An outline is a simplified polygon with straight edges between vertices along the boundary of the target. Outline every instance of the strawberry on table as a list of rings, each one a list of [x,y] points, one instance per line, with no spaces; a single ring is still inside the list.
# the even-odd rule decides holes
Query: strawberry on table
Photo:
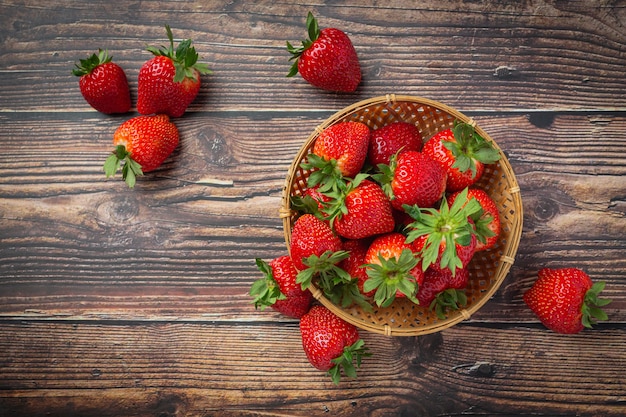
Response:
[[[484,171],[484,165],[494,163],[500,159],[500,155],[490,142],[481,137],[469,123],[455,122],[454,128],[444,130],[436,134],[425,143],[422,151],[442,166],[447,171],[447,184],[446,188],[448,192],[459,191],[477,182]]]
[[[378,306],[387,307],[398,297],[405,297],[417,304],[419,303],[415,296],[424,278],[424,274],[418,257],[413,253],[411,244],[406,242],[406,236],[400,233],[394,232],[376,237],[367,250],[364,260],[368,277],[363,286],[363,290],[366,294],[375,291],[374,300]]]
[[[79,82],[79,87],[82,94],[86,101],[96,110],[106,114],[121,113],[125,113],[129,111],[131,106],[130,91],[126,76],[122,68],[118,65],[112,62],[112,58],[106,50],[99,50],[97,54],[93,54],[86,59],[81,59],[73,70],[73,74],[80,77]]]
[[[201,84],[201,75],[211,74],[207,64],[197,62],[198,55],[189,38],[181,41],[175,51],[172,30],[166,25],[167,35],[170,43],[169,47],[148,47],[148,51],[152,52],[155,56],[144,64],[139,71],[138,82],[137,112],[146,115],[158,113],[163,113],[173,117],[179,117],[183,115],[192,101],[197,97]]]
[[[335,384],[340,383],[341,371],[348,377],[356,377],[356,367],[360,367],[362,358],[369,355],[356,327],[340,318],[323,305],[315,305],[300,320],[300,327],[303,349],[309,361],[315,368],[327,372]]]
[[[468,199],[476,199],[481,206],[481,210],[471,216],[474,223],[477,237],[476,252],[486,250],[492,248],[496,243],[500,234],[500,217],[498,207],[485,190],[474,187],[469,187],[467,194]],[[461,192],[459,191],[447,196],[448,204],[452,205]]]
[[[255,308],[261,308],[261,310],[268,306],[281,313],[287,316],[295,318],[300,318],[309,311],[313,298],[309,290],[302,290],[301,286],[296,283],[297,271],[294,266],[290,256],[286,255],[271,260],[269,264],[261,259],[256,258],[256,264],[258,268],[264,275],[264,277],[254,282],[251,287],[250,291],[250,295],[254,297],[253,301]]]
[[[441,269],[449,269],[454,276],[457,269],[464,268],[468,265],[474,255],[477,240],[471,216],[481,209],[480,204],[474,199],[467,200],[467,190],[464,190],[450,207],[444,198],[439,209],[429,208],[420,208],[416,206],[405,206],[405,211],[416,220],[408,226],[407,241],[412,242],[414,250],[422,256],[422,266],[425,271],[429,267]]]
[[[355,91],[361,80],[361,70],[357,55],[353,45],[348,36],[341,30],[334,28],[327,28],[320,30],[317,21],[309,11],[306,23],[309,39],[302,41],[302,46],[297,48],[287,42],[287,50],[292,54],[290,61],[295,60],[287,76],[291,77],[299,72],[303,78],[312,85],[329,91],[351,92]]]
[[[312,170],[308,180],[309,188],[320,184],[320,191],[324,192],[332,189],[341,188],[344,177],[353,178],[360,172],[366,159],[371,132],[368,126],[359,122],[341,122],[325,128],[316,139],[312,151],[307,157],[305,162],[301,164],[302,168]]]
[[[389,198],[393,207],[398,210],[403,210],[404,205],[426,207],[431,207],[442,198],[446,189],[446,173],[439,164],[421,152],[408,150],[392,156],[389,165],[378,164],[379,173],[372,176],[373,179],[380,183],[385,193]]]
[[[171,122],[167,115],[162,114],[153,116],[138,116],[128,120],[120,125],[115,132],[113,138],[113,143],[116,147],[112,154],[105,160],[104,170],[107,177],[114,176],[123,161],[122,172],[122,177],[131,189],[135,185],[136,177],[158,168],[173,151],[179,143],[179,134],[175,124]]]
[[[557,333],[570,334],[578,333],[586,327],[590,329],[596,320],[604,320],[608,318],[606,314],[601,308],[612,301],[598,297],[605,286],[604,282],[593,283],[590,277],[583,271],[577,268],[565,268],[557,269],[543,268],[538,273],[538,278],[530,289],[524,293],[523,300],[547,328]]]
[[[370,140],[367,160],[373,167],[381,164],[389,165],[391,156],[401,151],[420,151],[423,145],[421,133],[415,124],[404,122],[394,122],[374,130]]]

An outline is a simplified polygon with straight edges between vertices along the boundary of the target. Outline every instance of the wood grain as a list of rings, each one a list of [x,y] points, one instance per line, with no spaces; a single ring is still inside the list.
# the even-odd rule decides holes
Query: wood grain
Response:
[[[231,1],[54,2],[9,0],[0,3],[0,332],[0,416],[399,416],[508,415],[575,416],[623,416],[625,407],[626,241],[626,27],[626,4],[622,1],[458,1],[320,2],[315,4]],[[365,361],[356,380],[345,379],[338,387],[308,363],[301,346],[297,322],[270,310],[255,311],[247,291],[260,274],[253,261],[285,254],[282,224],[278,216],[285,175],[296,152],[313,129],[338,110],[359,100],[390,93],[410,94],[438,100],[469,115],[498,142],[514,168],[524,201],[524,229],[515,263],[497,294],[469,319],[443,332],[414,339],[362,334],[373,355]],[[171,24],[175,38],[192,38],[202,58],[213,70],[187,114],[176,120],[182,143],[160,169],[139,179],[132,191],[118,178],[106,179],[101,167],[112,148],[112,134],[120,123],[138,113],[107,117],[88,107],[71,72],[75,61],[105,47],[126,70],[135,102],[139,67],[150,57],[144,47],[166,43],[164,24]],[[546,330],[521,301],[541,267],[577,266],[607,284],[609,320],[578,335],[562,336]],[[284,78],[289,66],[285,43],[303,40],[305,15],[311,9],[323,26],[338,26],[350,34],[362,64],[363,82],[354,94],[329,93],[311,87],[299,77]]]

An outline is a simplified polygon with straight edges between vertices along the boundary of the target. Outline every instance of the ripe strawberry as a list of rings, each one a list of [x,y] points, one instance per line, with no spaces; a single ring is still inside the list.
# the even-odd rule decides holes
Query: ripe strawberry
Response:
[[[87,102],[96,110],[106,114],[121,113],[125,113],[129,111],[131,106],[130,91],[126,76],[122,68],[118,65],[112,62],[112,57],[108,55],[107,51],[99,50],[97,55],[95,53],[86,59],[81,59],[73,70],[73,74],[80,77],[79,82],[80,91]]]
[[[475,199],[467,200],[467,190],[464,190],[450,207],[444,198],[439,209],[429,208],[420,209],[416,206],[405,206],[405,210],[416,220],[408,226],[407,241],[413,243],[413,250],[421,255],[423,269],[425,270],[429,267],[440,269],[449,269],[454,276],[457,269],[464,268],[468,265],[475,252],[476,240],[473,222],[470,217],[481,209],[480,205]]]
[[[206,64],[197,62],[198,55],[190,39],[186,39],[179,43],[178,47],[174,50],[173,36],[170,27],[166,25],[167,36],[170,42],[169,47],[148,47],[148,50],[156,56],[144,63],[139,72],[138,81],[138,92],[137,111],[145,115],[159,113],[164,113],[172,117],[179,117],[183,115],[190,104],[198,94],[201,83],[201,75],[210,74],[211,72]]]
[[[496,243],[500,234],[500,215],[496,204],[487,193],[482,189],[472,187],[468,188],[467,199],[475,198],[482,208],[472,216],[475,227],[477,239],[476,252],[486,250],[492,248]],[[452,205],[461,192],[461,190],[452,194],[447,197],[448,204]]]
[[[163,162],[173,151],[179,143],[179,131],[166,114],[151,116],[138,116],[128,120],[118,127],[114,134],[113,143],[116,147],[112,154],[105,160],[104,170],[107,177],[114,176],[122,161],[124,162],[121,175],[131,189],[135,185],[136,177],[159,167]]]
[[[424,278],[424,274],[419,260],[412,251],[412,246],[406,242],[406,238],[402,233],[394,232],[376,237],[366,252],[364,261],[369,279],[364,282],[363,289],[366,294],[375,290],[374,300],[378,306],[387,307],[398,297],[406,297],[415,303],[419,303],[415,296]]]
[[[300,72],[302,78],[312,85],[323,89],[332,91],[351,92],[355,91],[361,80],[361,73],[360,66],[356,52],[348,36],[341,30],[334,28],[326,28],[320,31],[317,21],[309,11],[306,22],[309,39],[302,41],[302,47],[296,48],[287,41],[287,49],[292,55],[290,60],[296,60],[293,64],[287,77],[291,77]]]
[[[370,140],[367,160],[373,166],[380,164],[389,165],[391,156],[401,151],[420,151],[423,145],[421,134],[419,130],[414,124],[403,122],[395,122],[377,129],[373,131]]]
[[[368,126],[359,122],[341,122],[326,128],[321,132],[315,141],[312,151],[307,157],[307,161],[301,165],[303,169],[309,169],[313,170],[308,179],[308,186],[313,187],[320,184],[320,191],[324,192],[342,187],[343,177],[354,178],[361,170],[365,161],[371,132]]]
[[[394,229],[395,223],[390,202],[380,186],[372,181],[365,179],[366,174],[359,174],[353,181],[349,182],[344,191],[327,194],[332,198],[326,211],[332,226],[338,235],[347,239],[359,239],[390,232]]]
[[[446,173],[437,163],[421,152],[413,151],[405,151],[391,157],[389,165],[379,164],[378,168],[380,172],[372,177],[381,184],[393,207],[398,210],[402,210],[404,205],[426,207],[431,207],[443,197],[446,185]]]
[[[355,240],[347,240],[343,242],[343,247],[350,255],[338,265],[349,274],[353,278],[357,278],[357,286],[360,292],[366,297],[371,297],[375,294],[375,289],[368,292],[363,291],[363,286],[368,277],[365,267],[365,257],[370,244],[369,239],[359,239]]]
[[[589,276],[581,270],[576,268],[550,269],[545,267],[539,271],[538,278],[530,289],[524,293],[523,300],[547,328],[558,333],[571,334],[580,332],[584,327],[591,328],[595,323],[594,319],[604,320],[608,318],[605,312],[600,309],[612,301],[599,298],[599,293],[604,289],[605,283],[601,282],[593,284]]]
[[[456,269],[456,274],[453,275],[450,269],[441,269],[429,267],[424,274],[424,279],[418,290],[416,297],[421,305],[428,305],[430,309],[435,311],[437,315],[440,319],[444,319],[446,311],[449,309],[457,310],[461,307],[466,305],[468,299],[462,289],[466,288],[469,277],[469,270],[465,268]]]
[[[301,286],[296,283],[297,272],[290,257],[286,255],[275,258],[269,263],[257,258],[256,263],[258,268],[264,275],[264,277],[254,282],[250,290],[250,295],[254,297],[254,306],[262,310],[268,306],[281,313],[294,318],[300,318],[309,311],[313,298],[311,293],[307,290],[302,290]]]
[[[363,342],[359,337],[358,328],[338,317],[323,305],[315,305],[300,320],[300,328],[302,339],[303,349],[309,361],[314,367],[327,373],[335,384],[339,384],[342,368],[344,374],[349,377],[356,377],[355,361],[359,368],[363,356],[370,356]]]
[[[455,122],[454,128],[440,131],[425,143],[422,151],[440,164],[447,173],[447,191],[452,192],[461,190],[473,184],[480,179],[484,170],[484,165],[493,163],[500,159],[500,154],[490,143],[476,133],[473,126],[465,123]]]
[[[304,214],[296,220],[292,229],[290,247],[290,254],[295,267],[299,271],[307,270],[308,266],[304,263],[306,259],[313,255],[320,256],[326,252],[334,253],[342,250],[342,242],[331,229],[328,224],[311,214]]]

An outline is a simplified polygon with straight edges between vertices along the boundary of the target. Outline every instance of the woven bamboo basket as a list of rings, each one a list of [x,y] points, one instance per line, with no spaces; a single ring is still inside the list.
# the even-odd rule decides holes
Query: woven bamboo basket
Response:
[[[487,302],[497,290],[507,275],[517,252],[521,235],[523,211],[520,190],[511,166],[499,146],[472,119],[445,105],[425,98],[391,94],[358,102],[336,113],[316,128],[303,145],[291,164],[286,180],[280,212],[283,221],[285,241],[290,248],[291,229],[298,215],[290,207],[290,196],[301,195],[306,186],[310,172],[302,169],[300,164],[312,148],[318,135],[330,125],[345,121],[358,121],[366,124],[373,130],[393,122],[402,121],[416,124],[425,141],[439,131],[452,127],[455,120],[473,124],[478,134],[492,143],[502,156],[497,163],[486,166],[484,173],[477,185],[487,191],[499,208],[501,223],[501,233],[498,243],[489,250],[476,253],[470,265],[470,279],[466,289],[467,303],[463,309],[448,312],[446,319],[440,319],[425,306],[416,305],[405,298],[397,298],[389,308],[379,308],[373,303],[373,312],[368,312],[357,306],[342,308],[333,304],[314,284],[310,288],[315,298],[341,318],[364,330],[391,336],[415,336],[441,331],[469,318]]]

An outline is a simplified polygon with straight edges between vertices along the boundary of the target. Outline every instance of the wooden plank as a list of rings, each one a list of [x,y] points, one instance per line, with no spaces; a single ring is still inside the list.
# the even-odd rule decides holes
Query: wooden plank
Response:
[[[140,11],[134,7],[92,7],[90,3],[67,2],[61,7],[33,3],[24,7],[20,2],[4,2],[0,7],[0,25],[16,29],[0,38],[0,88],[3,92],[0,111],[50,111],[79,112],[91,110],[79,93],[76,78],[70,73],[74,63],[101,48],[107,48],[126,71],[134,94],[139,67],[150,57],[144,46],[167,44],[163,24],[170,23],[177,38],[192,38],[201,56],[216,72],[208,77],[190,113],[206,109],[244,111],[283,109],[330,109],[366,98],[393,93],[401,93],[428,97],[465,110],[516,111],[520,109],[567,110],[622,110],[626,108],[623,46],[626,42],[626,9],[622,4],[597,1],[546,2],[538,5],[531,1],[493,4],[429,1],[414,5],[395,0],[373,9],[373,5],[356,6],[345,3],[320,4],[314,7],[270,2],[178,2],[165,5],[155,1],[142,2]],[[359,55],[363,71],[363,82],[357,93],[345,95],[325,92],[311,87],[300,78],[285,79],[289,64],[285,41],[298,42],[305,37],[304,18],[311,8],[316,14],[322,27],[337,26],[349,33]]]
[[[379,409],[397,415],[456,415],[531,414],[540,409],[543,415],[622,416],[626,392],[626,356],[620,330],[595,330],[592,337],[585,333],[562,337],[541,328],[501,328],[459,325],[437,334],[414,338],[393,338],[370,334],[362,335],[373,356],[365,360],[356,379],[345,379],[335,387],[326,375],[310,366],[302,350],[297,325],[288,323],[231,324],[153,323],[148,325],[133,323],[47,323],[27,322],[5,323],[0,327],[0,406],[0,415],[60,415],[141,416],[168,415],[204,416],[219,415],[375,415]]]

